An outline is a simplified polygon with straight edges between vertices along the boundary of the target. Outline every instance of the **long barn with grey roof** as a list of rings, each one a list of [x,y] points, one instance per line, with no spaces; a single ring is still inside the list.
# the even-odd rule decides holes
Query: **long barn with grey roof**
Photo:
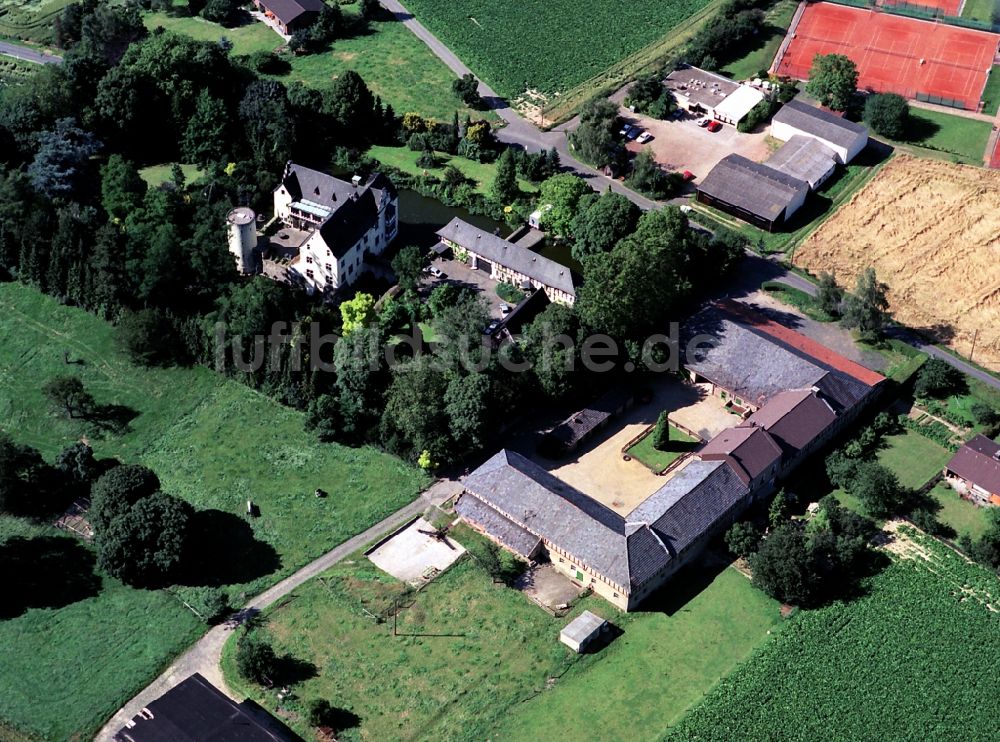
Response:
[[[796,135],[812,138],[826,146],[835,153],[838,163],[847,164],[864,149],[868,141],[868,132],[865,127],[831,112],[808,104],[797,99],[784,104],[772,119],[771,133],[775,138],[786,142]]]
[[[721,209],[763,229],[773,231],[786,223],[803,204],[809,192],[809,184],[805,181],[787,174],[765,164],[757,163],[737,154],[729,154],[714,167],[697,187],[697,198],[699,202]]]
[[[551,301],[571,305],[576,301],[575,279],[569,268],[528,249],[485,231],[456,217],[436,233],[440,239],[457,254],[466,253],[472,268],[487,271],[494,280],[520,285],[525,282],[545,292]]]
[[[623,609],[632,610],[699,554],[706,542],[732,524],[749,505],[773,493],[778,481],[841,429],[876,394],[883,378],[801,335],[725,303],[700,313],[686,326],[687,339],[700,334],[718,338],[706,355],[686,359],[693,382],[708,385],[728,400],[743,394],[741,412],[750,418],[714,437],[670,475],[661,487],[623,516],[514,451],[502,450],[466,477],[456,511],[465,521],[511,551],[528,560],[547,560],[560,572]]]

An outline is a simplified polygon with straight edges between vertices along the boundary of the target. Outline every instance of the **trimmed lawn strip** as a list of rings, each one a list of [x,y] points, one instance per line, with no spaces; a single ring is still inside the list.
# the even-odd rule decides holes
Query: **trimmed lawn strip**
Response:
[[[982,112],[988,115],[996,115],[1000,106],[1000,65],[995,65],[990,72],[982,96],[984,103],[984,107]]]
[[[165,164],[149,166],[139,170],[139,174],[146,183],[151,187],[156,187],[171,180],[173,163],[165,163]],[[198,179],[204,175],[204,171],[196,165],[190,164],[179,164],[186,183],[190,183]]]
[[[150,30],[161,27],[168,31],[187,36],[199,41],[217,42],[224,37],[233,44],[231,54],[235,56],[248,55],[257,52],[272,52],[284,44],[283,39],[266,25],[255,20],[233,28],[227,28],[199,17],[183,16],[175,16],[161,11],[144,14],[143,23]]]
[[[417,469],[371,448],[352,448],[320,443],[303,429],[302,414],[204,368],[141,369],[134,366],[117,351],[112,326],[78,309],[66,307],[26,286],[0,283],[0,308],[6,320],[0,326],[0,427],[19,441],[39,448],[49,460],[63,447],[90,433],[97,457],[145,464],[158,473],[165,491],[190,501],[199,510],[217,510],[219,519],[230,527],[219,530],[220,543],[232,543],[231,563],[218,565],[231,601],[238,604],[414,499],[428,480]],[[56,610],[36,610],[0,623],[0,643],[19,650],[0,666],[0,715],[15,727],[34,730],[49,738],[88,737],[115,707],[139,690],[205,628],[177,599],[203,606],[204,587],[178,587],[175,597],[164,591],[135,591],[106,578],[100,595]],[[51,414],[40,388],[47,379],[60,374],[78,375],[100,404],[122,404],[138,413],[124,435],[101,438],[75,422]],[[54,530],[13,519],[0,519],[0,537],[46,535]],[[242,518],[248,498],[258,505],[262,515],[249,523]],[[58,678],[58,694],[38,690]],[[327,499],[313,497],[316,486],[329,491]],[[45,647],[33,647],[31,636],[45,638]],[[273,559],[254,558],[272,549]],[[51,623],[59,632],[39,629]],[[66,366],[64,352],[76,363]],[[252,534],[251,546],[240,533]]]
[[[952,455],[947,449],[914,430],[907,430],[903,433],[885,436],[883,446],[877,453],[877,460],[895,473],[904,487],[916,489],[924,485],[941,471]]]
[[[807,316],[819,322],[833,322],[837,319],[826,313],[818,306],[816,298],[799,289],[787,285],[777,281],[765,281],[760,288],[776,299],[800,310]]]
[[[598,655],[585,655],[550,689],[512,709],[492,738],[502,742],[527,742],[542,739],[584,740],[657,739],[684,716],[687,710],[746,659],[779,626],[779,605],[750,584],[748,579],[730,567],[712,577],[702,565],[691,572],[681,573],[662,589],[664,605],[654,595],[648,608],[622,617],[623,635]],[[609,610],[594,609],[600,615],[609,616]]]
[[[937,157],[962,164],[982,166],[984,154],[992,126],[989,122],[918,108],[910,106],[910,129],[907,140],[893,143],[905,149],[915,149],[914,155],[927,157],[927,149],[942,154]]]
[[[948,484],[940,482],[928,494],[943,506],[937,514],[938,520],[953,528],[957,536],[967,535],[975,540],[981,537],[988,530],[989,524],[986,508],[980,507],[964,499]]]
[[[650,469],[657,472],[662,471],[684,454],[692,450],[699,441],[671,424],[669,428],[669,441],[673,444],[669,450],[663,451],[656,449],[653,445],[654,432],[649,433],[625,452]]]
[[[741,58],[726,65],[720,72],[736,80],[748,80],[756,76],[760,71],[769,69],[786,34],[798,5],[793,0],[780,0],[766,12],[767,22],[757,40],[757,46]]]
[[[964,7],[961,14],[962,18],[979,21],[988,24],[992,22],[992,17],[995,6],[995,0],[966,0]]]

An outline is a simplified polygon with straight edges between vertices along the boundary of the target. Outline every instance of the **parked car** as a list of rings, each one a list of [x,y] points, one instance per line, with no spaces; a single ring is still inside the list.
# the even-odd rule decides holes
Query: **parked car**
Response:
[[[509,305],[505,303],[501,303],[499,308],[502,316],[506,317],[512,310],[512,309]]]
[[[712,120],[708,123],[707,127],[708,131],[714,133],[720,131],[722,128],[722,124],[717,121]]]
[[[500,326],[500,320],[492,320],[489,324],[483,331],[483,335],[493,335]]]
[[[619,136],[628,137],[632,131],[634,127],[629,124],[625,124],[619,132]]]
[[[435,266],[430,266],[430,274],[436,278],[442,278],[445,274],[439,268]]]
[[[710,120],[706,118],[703,118],[698,121],[698,126],[702,128],[704,128],[708,126],[710,122]]]
[[[695,174],[688,170],[684,170],[682,173],[682,177],[685,182],[691,181],[695,179]]]
[[[640,144],[644,144],[650,141],[655,137],[647,131],[645,131],[639,135],[636,141]]]
[[[631,141],[636,139],[643,131],[640,127],[632,127],[630,132],[628,133],[626,138]]]

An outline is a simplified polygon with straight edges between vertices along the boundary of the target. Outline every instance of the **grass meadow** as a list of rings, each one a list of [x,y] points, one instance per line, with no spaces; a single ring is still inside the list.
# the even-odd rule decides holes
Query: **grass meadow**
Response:
[[[194,503],[205,522],[217,525],[219,559],[205,584],[217,583],[238,604],[414,499],[427,479],[416,469],[376,450],[319,443],[303,429],[302,415],[205,368],[139,369],[116,351],[112,326],[78,309],[65,307],[29,287],[8,283],[0,286],[0,428],[51,458],[64,446],[87,435],[97,455],[147,465],[159,474],[164,490]],[[89,733],[205,629],[180,600],[199,606],[205,586],[179,586],[167,591],[132,590],[106,577],[98,595],[57,609],[35,609],[0,623],[0,646],[19,648],[0,664],[0,719],[56,740]],[[100,436],[51,413],[39,389],[48,378],[66,374],[78,375],[100,404],[123,405],[135,414],[124,434]],[[46,535],[50,527],[10,518],[0,518],[0,537]],[[258,504],[262,516],[250,522],[243,517],[247,498]],[[312,495],[317,486],[329,491],[325,500]],[[41,693],[47,684],[59,692]]]
[[[291,600],[267,612],[267,631],[279,651],[314,665],[318,674],[295,687],[295,701],[282,704],[283,715],[302,736],[310,734],[300,715],[311,699],[325,698],[358,714],[361,724],[344,735],[345,740],[401,740],[538,739],[553,735],[568,739],[615,739],[620,730],[621,710],[628,704],[630,740],[638,729],[652,740],[751,652],[780,619],[778,605],[754,589],[746,578],[729,568],[698,583],[682,577],[665,588],[663,600],[643,612],[623,614],[596,596],[584,597],[566,618],[554,618],[513,589],[495,583],[477,563],[466,557],[420,592],[403,600],[395,638],[391,619],[380,625],[365,613],[378,614],[403,592],[403,586],[358,555],[297,590]],[[576,655],[558,642],[559,631],[585,607],[612,622],[624,633],[597,654]],[[234,672],[234,640],[229,641],[222,661],[228,682],[278,712],[276,694],[244,686]],[[462,527],[453,534],[461,544],[480,537]]]

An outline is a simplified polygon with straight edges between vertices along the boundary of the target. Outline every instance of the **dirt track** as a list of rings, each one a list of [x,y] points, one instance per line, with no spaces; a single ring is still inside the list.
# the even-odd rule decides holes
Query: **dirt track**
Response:
[[[927,330],[967,357],[978,329],[974,361],[994,371],[1000,370],[1000,172],[899,155],[795,251],[793,262],[817,274],[821,271],[835,272],[841,285],[852,286],[856,274],[871,265],[888,287],[892,314],[908,326]]]

